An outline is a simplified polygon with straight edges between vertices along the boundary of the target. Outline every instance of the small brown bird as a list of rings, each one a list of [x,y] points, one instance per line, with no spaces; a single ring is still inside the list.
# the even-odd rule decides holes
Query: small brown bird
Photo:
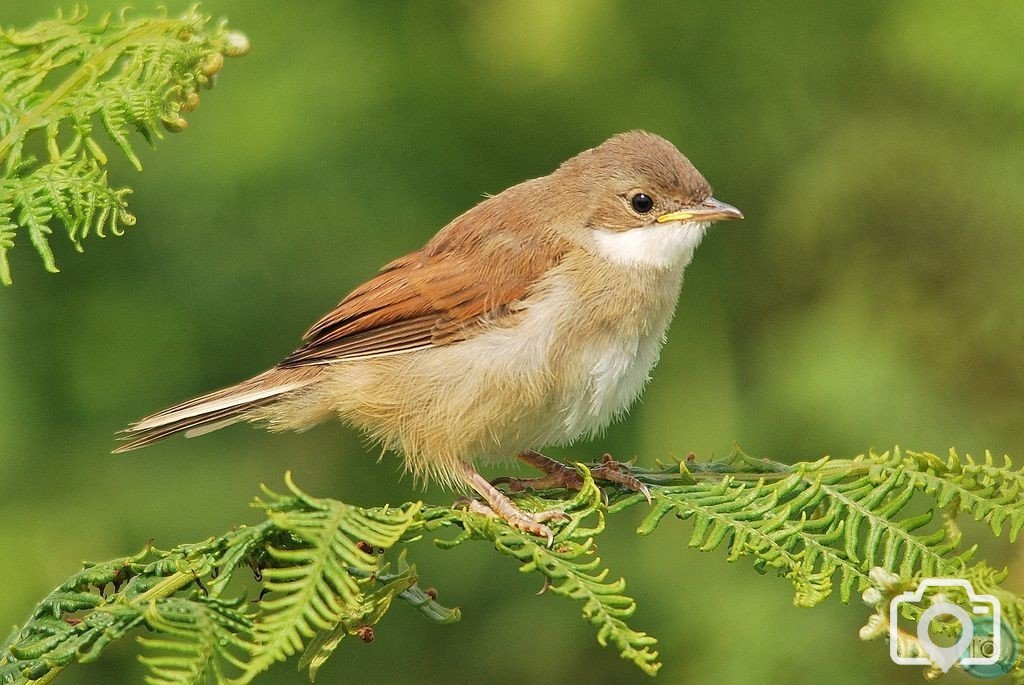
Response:
[[[388,449],[398,452],[415,476],[434,479],[450,487],[476,490],[488,504],[484,509],[526,532],[552,537],[546,523],[561,512],[525,513],[476,471],[475,464],[518,458],[548,473],[547,481],[573,486],[574,470],[533,451],[546,445],[564,444],[598,433],[627,410],[641,392],[659,356],[679,295],[684,271],[711,222],[743,218],[739,210],[714,198],[706,180],[669,141],[644,131],[619,134],[571,158],[550,175],[525,181],[485,200],[452,221],[419,250],[391,262],[307,331],[302,346],[273,368],[239,384],[198,397],[142,419],[126,428],[120,452],[136,449],[183,430],[191,438],[241,421],[265,423],[271,430],[304,430],[336,414]]]

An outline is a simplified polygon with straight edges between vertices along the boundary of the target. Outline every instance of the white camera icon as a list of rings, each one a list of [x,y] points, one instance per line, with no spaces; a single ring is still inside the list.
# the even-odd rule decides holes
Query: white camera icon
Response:
[[[915,591],[905,592],[893,598],[890,603],[890,655],[893,662],[902,665],[937,665],[944,673],[957,664],[964,666],[983,666],[996,664],[1001,656],[1001,631],[997,629],[992,634],[992,644],[988,655],[974,656],[968,650],[974,636],[974,616],[990,619],[994,626],[1001,626],[1001,604],[995,596],[975,593],[973,587],[967,580],[954,578],[924,578]],[[905,604],[917,605],[923,603],[925,592],[930,588],[962,588],[970,606],[966,608],[951,602],[935,602],[924,610],[917,622],[917,638],[928,656],[906,656],[899,653],[896,635],[900,608]],[[957,619],[961,626],[960,636],[956,643],[947,647],[936,645],[929,636],[929,626],[934,617],[950,615]]]

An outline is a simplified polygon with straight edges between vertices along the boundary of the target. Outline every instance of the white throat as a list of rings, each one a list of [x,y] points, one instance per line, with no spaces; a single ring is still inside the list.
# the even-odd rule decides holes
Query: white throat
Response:
[[[592,231],[597,253],[610,261],[621,265],[665,269],[685,267],[690,261],[711,222],[668,222],[621,231],[596,229]]]

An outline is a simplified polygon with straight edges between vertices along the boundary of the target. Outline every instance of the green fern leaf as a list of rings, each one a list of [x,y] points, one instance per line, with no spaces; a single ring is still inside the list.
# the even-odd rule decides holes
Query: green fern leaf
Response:
[[[108,157],[91,134],[96,121],[135,168],[141,170],[142,163],[130,140],[135,132],[151,143],[161,137],[157,127],[161,123],[170,131],[181,131],[187,126],[182,114],[196,108],[200,88],[208,85],[226,56],[244,55],[248,48],[242,35],[228,32],[223,23],[211,25],[209,17],[193,9],[179,18],[102,18],[98,24],[87,26],[84,11],[38,24],[24,31],[0,30],[0,164],[0,283],[11,284],[9,256],[16,230],[25,230],[49,272],[58,271],[49,239],[55,221],[62,222],[76,250],[82,251],[82,240],[94,231],[100,237],[136,223],[125,202],[130,190],[111,186],[103,169]],[[48,151],[45,162],[21,154],[35,140]],[[61,145],[61,131],[74,133],[70,143]]]
[[[714,464],[690,465],[689,484],[656,488],[652,510],[637,529],[640,534],[650,534],[670,512],[680,519],[694,520],[689,545],[708,552],[728,540],[728,560],[751,555],[758,570],[773,568],[793,582],[796,604],[810,607],[826,599],[834,589],[833,579],[838,574],[840,598],[849,602],[853,592],[870,586],[869,571],[876,566],[901,575],[955,575],[965,569],[976,548],[960,549],[960,537],[943,525],[921,533],[933,520],[934,511],[900,518],[916,492],[954,492],[977,517],[988,519],[997,535],[1005,520],[1016,520],[1022,502],[1011,501],[1019,486],[1020,474],[989,465],[960,462],[952,458],[947,465],[929,455],[913,453],[905,457],[898,449],[880,455],[872,453],[846,461],[825,459],[791,468],[777,465],[767,471],[741,452]],[[748,470],[754,464],[760,472],[756,482],[734,480],[742,470]],[[631,495],[611,505],[611,512],[636,503],[640,495]],[[970,478],[944,479],[955,470],[974,469]],[[1002,493],[993,507],[988,504],[996,490]]]
[[[305,642],[323,631],[331,632],[346,617],[358,612],[362,599],[360,581],[379,569],[380,558],[364,550],[368,546],[388,549],[398,541],[418,516],[420,508],[418,504],[399,509],[363,510],[337,501],[315,499],[301,492],[286,473],[286,483],[292,496],[281,496],[264,489],[271,501],[258,503],[278,529],[286,534],[266,550],[269,566],[262,570],[266,598],[261,601],[262,614],[255,623],[252,655],[240,682],[248,682],[276,661],[285,659],[301,650]]]
[[[934,497],[941,508],[955,503],[959,510],[972,515],[975,520],[987,522],[996,536],[1001,535],[1005,524],[1009,523],[1009,540],[1014,543],[1024,525],[1024,470],[1014,470],[1010,457],[1004,456],[1002,465],[996,465],[991,454],[987,451],[985,459],[980,465],[968,455],[962,459],[952,449],[945,462],[934,455],[909,451],[902,454],[898,448],[892,452],[892,461],[904,464],[915,487]]]
[[[604,529],[605,514],[647,503],[643,495],[612,484],[602,494],[582,465],[584,488],[572,499],[558,499],[562,492],[516,493],[516,504],[530,512],[561,507],[568,519],[557,523],[552,547],[496,518],[445,506],[422,507],[420,503],[367,510],[303,494],[287,475],[288,494],[268,493],[257,505],[268,515],[264,523],[236,528],[220,537],[163,551],[148,549],[136,556],[87,566],[40,601],[23,627],[13,632],[0,648],[0,683],[51,679],[70,663],[94,661],[108,645],[143,626],[152,633],[142,638],[151,683],[227,681],[227,669],[238,675],[229,682],[247,683],[273,663],[305,649],[298,663],[314,677],[348,634],[372,640],[372,628],[399,598],[439,624],[459,619],[459,611],[444,608],[417,585],[416,571],[399,555],[394,573],[380,554],[431,537],[445,549],[479,539],[519,563],[521,571],[541,574],[546,592],[580,601],[585,618],[597,627],[599,644],[616,646],[621,655],[652,675],[659,667],[654,638],[628,625],[636,607],[621,579],[613,579],[596,554],[594,540]],[[887,600],[927,576],[956,576],[969,580],[977,591],[998,596],[1011,629],[1024,634],[1024,599],[1000,587],[1007,573],[971,560],[976,548],[964,545],[955,519],[964,510],[998,534],[1019,530],[1021,474],[1009,461],[894,451],[843,460],[826,458],[793,466],[751,458],[739,451],[718,462],[672,464],[653,470],[630,467],[630,475],[648,485],[653,501],[638,532],[650,533],[670,515],[692,522],[688,544],[699,551],[724,550],[728,559],[750,558],[758,572],[773,570],[792,582],[795,604],[813,607],[835,592],[846,602],[858,588],[877,611],[861,634],[866,639],[887,634]],[[258,584],[263,589],[248,615],[222,594],[237,583]],[[454,539],[435,540],[442,528],[460,531]],[[913,636],[897,633],[896,638],[913,650]],[[1020,680],[1024,662],[1018,661],[1010,675]],[[927,496],[935,505],[916,509]]]
[[[409,590],[416,584],[417,577],[414,567],[406,567],[403,571],[390,577],[362,595],[358,604],[343,614],[333,630],[319,633],[312,639],[298,662],[298,669],[308,669],[310,680],[314,681],[319,670],[331,655],[345,636],[363,631],[378,622],[390,607],[393,600]],[[376,576],[386,575],[386,569]]]
[[[12,202],[3,200],[3,193],[0,191],[0,283],[9,283],[11,279],[10,266],[7,255],[14,245],[15,232],[17,227],[12,220],[14,206]]]
[[[602,496],[585,466],[577,465],[584,477],[584,486],[573,500],[558,503],[571,515],[569,523],[558,530],[551,549],[535,536],[523,533],[494,518],[465,511],[453,513],[466,532],[455,539],[439,544],[446,550],[476,538],[490,541],[498,551],[519,561],[521,573],[537,572],[544,576],[546,592],[583,602],[583,617],[598,628],[597,641],[603,646],[613,643],[623,658],[632,662],[649,675],[655,675],[660,668],[657,651],[652,650],[658,639],[628,626],[626,621],[636,610],[635,600],[625,594],[625,580],[608,581],[609,571],[601,566],[593,539],[604,530],[604,515],[602,511]],[[550,509],[556,503],[548,500],[523,497],[516,502],[530,510]],[[583,527],[582,522],[594,517],[598,520],[594,527]]]
[[[251,643],[246,639],[252,628],[251,617],[243,612],[244,600],[229,602],[199,596],[194,598],[172,597],[151,601],[145,613],[145,624],[153,631],[158,632],[159,637],[141,637],[137,639],[149,653],[140,657],[140,661],[149,668],[145,681],[151,685],[182,685],[212,682],[221,683],[227,681],[221,662],[225,662],[239,670],[245,669],[245,656],[251,649]]]

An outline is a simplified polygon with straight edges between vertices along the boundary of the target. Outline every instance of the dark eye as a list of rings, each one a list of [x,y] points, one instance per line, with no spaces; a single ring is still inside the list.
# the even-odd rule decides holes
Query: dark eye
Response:
[[[637,193],[629,200],[634,211],[638,213],[643,214],[650,212],[653,208],[654,202],[649,196],[643,193]]]

